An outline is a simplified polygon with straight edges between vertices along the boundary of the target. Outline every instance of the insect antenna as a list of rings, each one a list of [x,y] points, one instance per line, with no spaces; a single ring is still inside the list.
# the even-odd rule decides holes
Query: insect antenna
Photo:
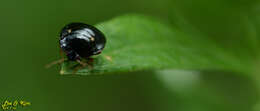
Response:
[[[53,66],[53,65],[60,64],[65,61],[62,49],[60,47],[60,53],[61,59],[54,61],[46,65],[45,64],[45,68],[49,68]]]
[[[54,61],[46,65],[45,68],[49,68],[53,66],[53,65],[60,64],[66,60],[63,58],[60,59],[55,61]]]

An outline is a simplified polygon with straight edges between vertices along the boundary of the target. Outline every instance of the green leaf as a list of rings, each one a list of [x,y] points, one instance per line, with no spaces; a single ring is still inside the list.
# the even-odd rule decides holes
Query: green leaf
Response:
[[[121,16],[103,23],[96,25],[107,37],[107,43],[105,48],[101,55],[95,56],[91,67],[86,67],[77,71],[76,74],[84,75],[101,74],[106,74],[137,71],[144,70],[178,69],[185,70],[223,70],[243,72],[247,72],[250,66],[248,62],[242,60],[234,55],[220,48],[215,42],[211,41],[207,38],[202,36],[196,36],[191,34],[187,34],[182,32],[163,23],[158,20],[153,18],[140,15],[124,15],[126,16]],[[71,74],[75,71],[75,67],[72,66],[77,63],[67,61],[62,64],[61,74]]]

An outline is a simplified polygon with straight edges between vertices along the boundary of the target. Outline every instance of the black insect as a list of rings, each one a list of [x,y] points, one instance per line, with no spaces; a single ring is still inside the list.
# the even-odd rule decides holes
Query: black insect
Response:
[[[86,64],[81,61],[83,59],[89,59],[91,56],[96,55],[101,53],[104,48],[106,43],[106,39],[103,33],[93,26],[87,24],[81,23],[70,23],[63,28],[60,33],[60,39],[59,41],[62,54],[64,52],[67,57],[68,60],[72,61],[76,61],[85,66]],[[49,67],[54,64],[60,63],[64,61],[63,57],[61,60],[54,62],[48,65],[47,67]]]
[[[60,36],[60,45],[61,49],[65,52],[69,60],[73,61],[78,60],[79,60],[82,58],[89,58],[90,56],[100,54],[103,49],[104,49],[106,42],[106,40],[104,34],[96,28],[90,25],[85,24],[81,23],[73,23],[66,25],[62,30]]]

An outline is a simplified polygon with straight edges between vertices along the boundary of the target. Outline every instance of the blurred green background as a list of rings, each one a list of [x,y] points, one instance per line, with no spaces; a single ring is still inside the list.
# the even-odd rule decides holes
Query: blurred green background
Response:
[[[215,71],[185,71],[179,70],[157,71],[149,71],[111,75],[107,76],[59,76],[59,65],[50,69],[45,69],[44,65],[54,60],[59,59],[58,37],[60,29],[66,24],[72,22],[82,22],[90,24],[96,24],[105,21],[122,14],[133,13],[143,14],[153,16],[170,25],[190,34],[207,36],[213,41],[217,42],[221,47],[252,62],[257,61],[258,58],[260,25],[260,5],[258,0],[148,0],[40,0],[2,0],[0,4],[0,10],[1,14],[0,23],[1,40],[0,49],[0,65],[1,69],[0,80],[0,101],[20,99],[30,101],[32,105],[25,108],[18,108],[19,111],[98,111],[106,110],[107,111],[215,111],[260,111],[260,105],[257,105],[259,93],[256,82],[255,76],[248,74],[242,74],[233,72]]]

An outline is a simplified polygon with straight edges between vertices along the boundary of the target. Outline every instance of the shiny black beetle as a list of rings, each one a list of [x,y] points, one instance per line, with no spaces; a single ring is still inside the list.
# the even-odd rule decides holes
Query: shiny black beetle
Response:
[[[86,66],[87,64],[83,62],[82,63],[82,59],[91,60],[91,56],[100,54],[104,48],[106,43],[106,39],[103,33],[93,26],[87,24],[81,23],[71,23],[67,25],[61,30],[60,35],[59,44],[60,42],[61,53],[65,53],[69,61],[76,61],[82,65],[82,66]],[[53,62],[45,66],[48,68],[55,64],[62,63],[65,59],[63,58],[61,59]]]
[[[63,51],[64,51],[68,58],[68,60],[74,61],[79,60],[83,58],[87,59],[88,58],[93,55],[96,55],[101,53],[101,52],[104,48],[106,43],[106,39],[103,33],[93,26],[82,23],[70,23],[63,28],[60,34],[60,46]]]

